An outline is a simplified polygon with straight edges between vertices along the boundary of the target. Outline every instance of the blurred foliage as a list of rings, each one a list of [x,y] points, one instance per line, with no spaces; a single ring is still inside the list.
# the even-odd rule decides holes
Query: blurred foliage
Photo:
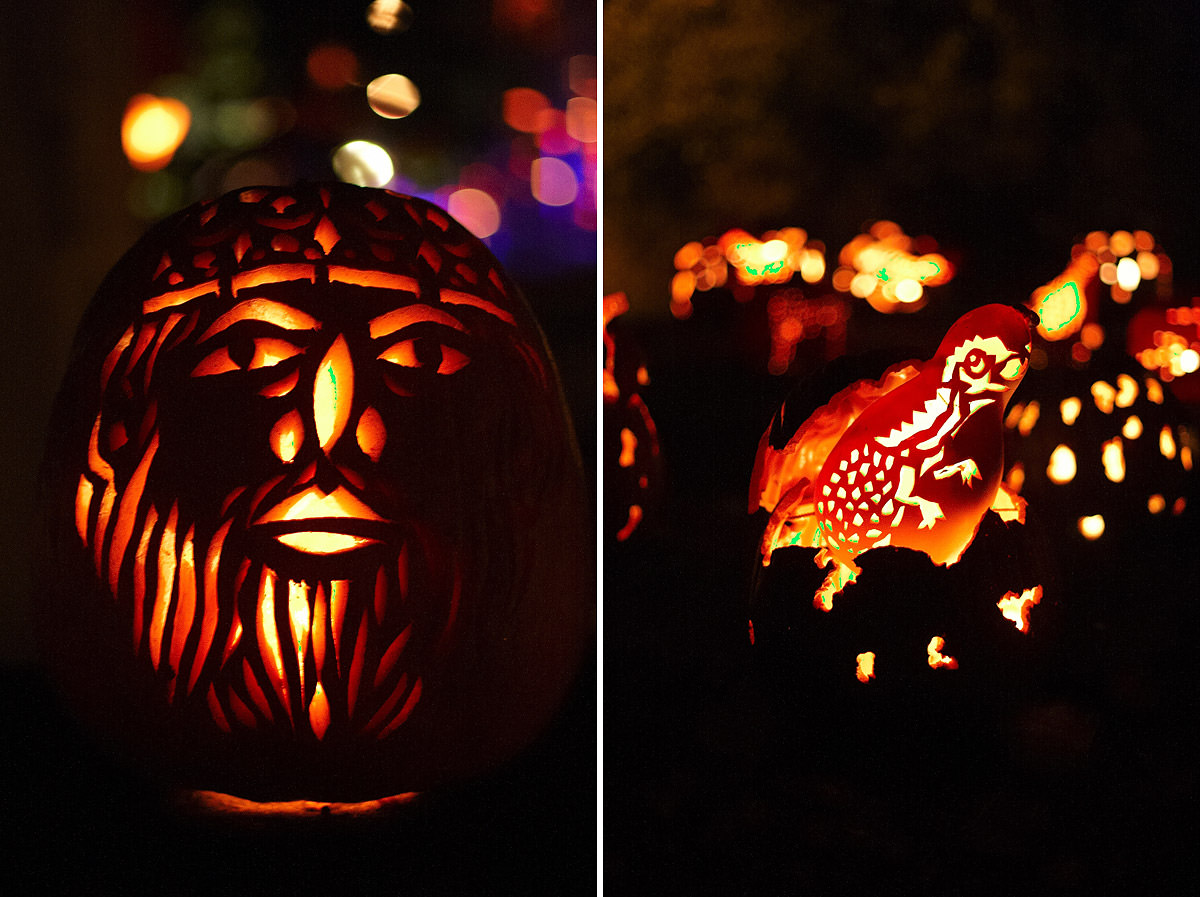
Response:
[[[606,290],[626,290],[636,311],[665,312],[671,255],[682,243],[735,226],[757,230],[795,224],[833,245],[850,238],[865,219],[888,217],[976,254],[975,273],[995,284],[1038,282],[1037,274],[1060,263],[1075,234],[1119,218],[1152,229],[1172,246],[1196,235],[1179,191],[1195,185],[1195,122],[1182,109],[1196,78],[1187,36],[1195,30],[1162,2],[1118,7],[985,0],[910,3],[761,0],[721,3],[709,0],[610,0],[604,4]],[[1037,273],[1013,270],[991,250],[999,244],[1038,263]]]

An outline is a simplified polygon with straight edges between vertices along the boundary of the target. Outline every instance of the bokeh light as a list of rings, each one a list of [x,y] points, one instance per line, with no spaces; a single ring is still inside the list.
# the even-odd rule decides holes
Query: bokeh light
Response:
[[[123,150],[130,164],[140,171],[157,171],[167,166],[187,135],[191,122],[191,112],[183,102],[169,97],[158,97],[148,94],[138,94],[129,101],[122,121],[121,136]]]
[[[410,27],[413,17],[413,9],[402,0],[373,0],[368,9],[366,15],[367,22],[371,29],[381,34],[387,34],[405,31]]]
[[[471,187],[465,187],[454,191],[447,199],[447,209],[452,216],[457,219],[476,236],[483,239],[491,236],[499,230],[501,221],[500,210],[495,200],[485,191]]]
[[[344,144],[335,151],[332,161],[334,172],[342,181],[360,186],[375,187],[382,187],[387,185],[395,175],[395,168],[391,157],[385,149],[377,144],[364,140],[354,140]]]
[[[539,126],[539,117],[543,111],[550,108],[550,103],[546,96],[538,90],[526,87],[515,87],[507,90],[502,94],[501,107],[502,118],[510,128],[525,133],[537,133]]]
[[[419,106],[421,99],[419,90],[413,82],[404,75],[392,73],[377,77],[368,84],[366,91],[368,102],[372,110],[381,117],[391,119],[403,118],[411,113]]]
[[[573,202],[578,194],[578,181],[574,172],[569,164],[562,160],[551,156],[537,158],[532,163],[530,173],[531,191],[536,200],[544,205],[555,207],[568,205]]]

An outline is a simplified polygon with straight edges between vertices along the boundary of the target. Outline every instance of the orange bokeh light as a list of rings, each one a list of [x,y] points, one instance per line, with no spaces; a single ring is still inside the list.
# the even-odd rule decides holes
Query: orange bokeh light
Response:
[[[157,171],[167,166],[187,135],[191,122],[191,112],[184,103],[174,98],[140,94],[129,100],[122,122],[121,135],[123,150],[132,167],[142,171]]]

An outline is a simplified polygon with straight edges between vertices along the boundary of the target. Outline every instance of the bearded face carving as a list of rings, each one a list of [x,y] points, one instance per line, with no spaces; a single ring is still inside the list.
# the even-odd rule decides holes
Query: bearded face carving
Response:
[[[564,691],[584,627],[583,589],[577,576],[558,581],[561,559],[540,534],[572,529],[579,474],[549,359],[524,303],[486,248],[440,210],[421,201],[380,191],[334,185],[291,189],[250,189],[192,208],[156,229],[117,266],[94,303],[67,387],[96,400],[60,400],[67,437],[48,478],[65,493],[71,480],[74,528],[56,530],[54,555],[84,558],[89,606],[59,608],[59,627],[95,617],[101,630],[72,639],[73,650],[108,658],[137,707],[171,735],[169,751],[205,758],[189,765],[233,767],[232,787],[278,795],[316,783],[316,789],[370,796],[378,788],[413,790],[473,764],[450,759],[465,741],[491,760],[529,738]],[[100,336],[115,303],[129,325]],[[364,766],[389,770],[377,784],[354,772]]]

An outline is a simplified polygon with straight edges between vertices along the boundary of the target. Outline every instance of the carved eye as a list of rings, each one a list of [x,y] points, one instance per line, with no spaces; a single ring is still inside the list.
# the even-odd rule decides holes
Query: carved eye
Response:
[[[283,339],[266,337],[253,338],[247,337],[235,337],[209,354],[192,370],[191,375],[197,377],[216,375],[234,371],[254,370],[273,367],[304,352],[303,348]]]
[[[967,373],[972,376],[976,377],[983,373],[986,365],[987,354],[979,349],[974,349],[969,352],[964,361],[963,366]]]
[[[377,357],[382,360],[405,369],[433,371],[440,375],[451,375],[464,368],[470,361],[469,356],[460,350],[429,336],[419,336],[402,340],[394,344]]]

